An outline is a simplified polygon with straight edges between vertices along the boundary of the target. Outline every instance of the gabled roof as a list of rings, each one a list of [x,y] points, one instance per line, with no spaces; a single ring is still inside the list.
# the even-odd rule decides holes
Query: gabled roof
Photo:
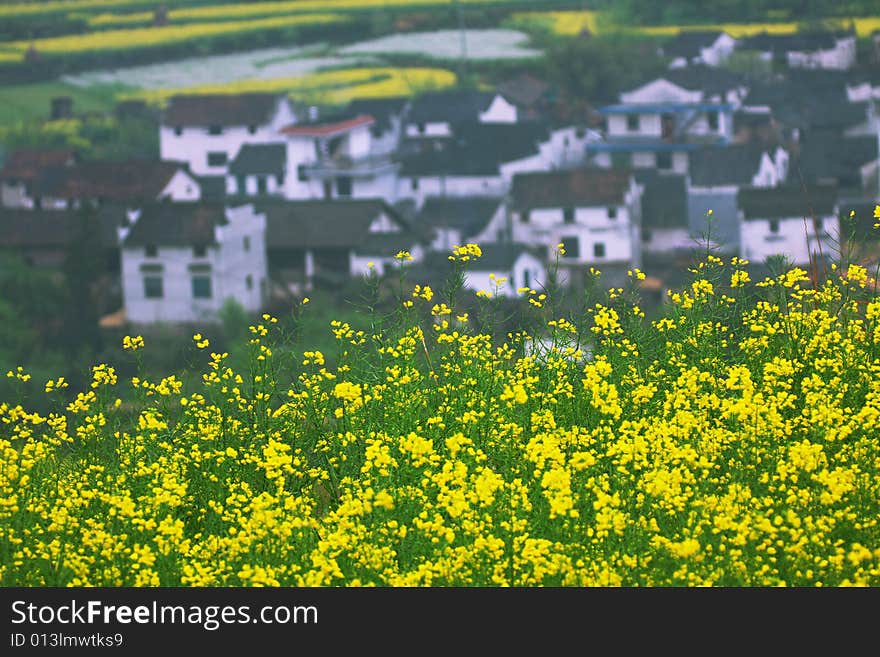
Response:
[[[480,114],[488,109],[496,95],[494,92],[455,89],[442,91],[424,93],[414,99],[408,120],[413,123],[423,123],[434,122],[453,123],[478,120]]]
[[[642,225],[647,228],[664,228],[679,227],[686,228],[688,224],[687,191],[685,175],[662,173],[649,169],[634,171],[635,180],[645,188],[641,198],[641,209]]]
[[[352,249],[366,242],[371,236],[369,229],[373,221],[383,213],[404,228],[409,227],[383,199],[337,199],[333,200],[304,200],[300,201],[270,200],[254,203],[260,212],[265,211],[267,219],[266,240],[269,249],[286,248],[302,249],[307,248]]]
[[[281,94],[267,93],[246,93],[244,94],[216,94],[175,96],[171,98],[163,114],[162,123],[169,126],[240,126],[263,125],[269,122],[274,114],[279,101],[285,96]]]
[[[680,68],[672,69],[663,73],[662,77],[678,86],[691,91],[704,91],[704,97],[725,93],[730,90],[745,86],[745,76],[728,69],[700,64]]]
[[[243,144],[235,158],[229,165],[229,172],[233,175],[270,175],[283,176],[286,165],[286,145],[282,143],[263,143],[259,144]]]
[[[220,175],[218,176],[201,176],[197,178],[201,192],[201,198],[204,200],[215,200],[224,198],[226,195],[226,180],[225,176]]]
[[[673,57],[683,57],[689,59],[697,57],[701,54],[701,50],[712,46],[721,36],[725,32],[718,30],[703,31],[701,30],[681,30],[675,37],[662,45],[662,50],[665,55]]]
[[[514,207],[519,210],[528,210],[538,208],[583,207],[622,204],[631,181],[633,173],[627,170],[591,168],[566,171],[523,173],[514,174],[511,191]]]
[[[162,202],[144,205],[141,209],[141,215],[132,227],[122,245],[127,248],[139,247],[150,245],[169,247],[181,247],[206,246],[215,244],[215,227],[228,224],[225,212],[225,207],[222,203],[201,201],[181,203]]]
[[[70,149],[39,150],[35,149],[18,149],[11,152],[5,160],[0,175],[0,179],[8,180],[31,181],[36,179],[45,168],[67,166],[75,161],[74,151]]]
[[[481,232],[493,217],[502,201],[496,198],[486,197],[427,197],[415,221],[421,226],[428,227],[447,227],[460,230],[463,239],[471,237]]]
[[[61,249],[67,247],[75,238],[85,215],[79,210],[37,210],[0,207],[0,247],[23,249],[43,248],[48,249]],[[121,214],[113,213],[111,208],[101,208],[94,217],[97,222],[97,234],[91,236],[98,240],[100,246],[113,248],[117,245],[116,229],[124,218],[124,209]]]
[[[312,123],[298,123],[282,128],[279,132],[291,136],[318,137],[328,137],[344,133],[364,125],[372,125],[376,120],[371,116],[366,114],[362,114],[357,116],[333,119],[329,118],[325,120]]]
[[[692,186],[696,187],[739,186],[752,184],[752,180],[759,170],[762,157],[767,148],[759,144],[747,143],[721,146],[712,146],[693,151],[690,155],[689,170]]]
[[[817,219],[823,216],[833,215],[838,198],[837,184],[816,184],[804,186],[789,185],[772,188],[742,187],[737,194],[737,204],[745,219],[796,218]]]
[[[836,131],[809,132],[799,143],[791,163],[792,170],[796,170],[808,182],[825,179],[834,179],[843,187],[861,185],[860,168],[878,159],[878,139],[874,136],[845,136]]]
[[[34,182],[33,194],[55,198],[71,199],[143,200],[154,201],[178,172],[188,170],[185,163],[170,161],[148,160],[128,160],[119,162],[107,161],[84,162],[73,166],[56,166],[44,168]]]

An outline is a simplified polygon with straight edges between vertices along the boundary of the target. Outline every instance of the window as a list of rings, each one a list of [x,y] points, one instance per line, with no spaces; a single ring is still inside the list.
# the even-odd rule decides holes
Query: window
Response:
[[[158,256],[158,249],[156,245],[152,244],[145,245],[145,257],[153,258]]]
[[[672,157],[671,153],[667,152],[661,152],[656,154],[656,163],[657,169],[662,170],[668,170],[672,168]]]
[[[411,189],[416,192],[419,188],[419,179],[415,177],[414,176],[411,180]]]
[[[561,240],[565,253],[564,257],[570,259],[576,259],[580,257],[579,244],[579,238],[572,236],[570,237],[562,237]]]
[[[774,234],[778,234],[780,229],[779,219],[773,219],[769,221],[769,225],[770,233]]]
[[[248,251],[250,251],[251,244],[250,237],[251,236],[244,236],[243,239],[243,250],[247,252]]]
[[[605,257],[606,251],[605,244],[601,242],[596,242],[598,243],[594,243],[593,250],[594,257],[601,258]]]
[[[652,241],[653,237],[652,231],[650,229],[642,228],[641,233],[641,241],[644,243],[649,243]]]
[[[257,192],[260,194],[266,194],[268,190],[266,176],[257,176]]]
[[[417,126],[417,130],[419,134],[425,134],[426,128],[425,123],[418,123]]]
[[[208,128],[208,133],[211,135],[220,135],[224,132],[222,126],[213,125]]]
[[[300,164],[297,168],[297,177],[299,181],[304,182],[308,180],[307,174],[306,173],[306,169],[305,165]]]
[[[207,251],[207,247],[204,245],[194,245],[193,248],[193,253],[194,257],[198,258],[202,258],[206,257]]]
[[[583,139],[585,136],[585,129],[586,128],[578,126],[575,131],[575,135],[577,139]]]
[[[226,165],[228,157],[226,152],[209,152],[207,155],[207,161],[208,165],[213,167]]]
[[[239,175],[236,179],[237,193],[242,195],[246,195],[246,177],[243,175]]]
[[[529,223],[530,221],[530,211],[528,210],[522,210],[519,217],[521,222],[522,223]]]
[[[575,215],[574,208],[568,207],[563,209],[563,219],[564,223],[569,224],[574,223]]]
[[[336,182],[337,190],[337,195],[341,197],[350,197],[352,193],[352,182],[351,178],[346,176],[337,178]]]
[[[144,296],[148,299],[158,299],[163,297],[163,278],[158,275],[147,275],[143,277],[144,287]]]
[[[255,125],[250,125],[249,127],[248,125],[248,130],[249,134],[253,135],[254,134],[257,132],[257,126]]]
[[[640,123],[639,119],[639,115],[635,114],[629,114],[626,118],[627,131],[638,131]]]
[[[193,298],[209,299],[212,295],[211,284],[211,279],[210,275],[202,274],[193,275],[191,279],[192,285],[192,292]]]
[[[253,277],[249,274],[245,277],[245,281],[246,289],[250,291],[253,287]]]
[[[607,215],[608,219],[616,219],[618,215],[617,214],[617,207],[615,206],[609,206],[607,209]]]
[[[530,270],[526,269],[523,273],[523,287],[530,287],[531,283],[531,274]]]
[[[176,126],[174,129],[174,134],[177,136],[181,136],[183,132],[183,128],[179,126]]]
[[[711,131],[717,131],[719,127],[719,117],[717,111],[709,111],[707,115],[708,126]]]

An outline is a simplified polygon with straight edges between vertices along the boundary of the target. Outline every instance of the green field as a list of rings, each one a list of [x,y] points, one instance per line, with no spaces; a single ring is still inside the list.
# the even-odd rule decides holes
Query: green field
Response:
[[[22,122],[49,119],[51,98],[59,96],[70,96],[73,100],[74,113],[97,112],[111,112],[116,104],[115,95],[127,89],[121,86],[96,86],[88,88],[77,87],[58,81],[5,86],[0,86],[0,126],[6,126]]]

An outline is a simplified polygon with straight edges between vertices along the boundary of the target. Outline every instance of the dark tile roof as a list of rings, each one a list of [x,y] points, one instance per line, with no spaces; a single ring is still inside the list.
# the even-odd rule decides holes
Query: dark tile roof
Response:
[[[878,159],[878,139],[874,136],[857,136],[847,137],[836,131],[810,132],[800,141],[792,157],[791,168],[809,182],[826,179],[836,180],[841,187],[857,187],[861,185],[860,167]]]
[[[450,90],[424,93],[414,99],[408,119],[413,123],[421,123],[436,122],[453,123],[478,120],[480,113],[488,109],[496,94],[492,92],[456,89]]]
[[[234,175],[254,175],[265,174],[283,176],[286,165],[286,145],[282,143],[263,143],[259,144],[243,144],[235,158],[229,165],[229,172]]]
[[[38,150],[34,149],[18,149],[11,152],[4,160],[2,170],[0,170],[0,179],[8,180],[31,181],[37,179],[42,171],[48,167],[58,167],[72,165],[76,159],[73,150],[69,149]]]
[[[688,224],[687,193],[685,175],[661,173],[652,170],[638,170],[633,173],[637,182],[645,188],[641,198],[641,207],[642,225],[647,228],[668,228],[677,227],[686,228]]]
[[[38,195],[56,198],[78,199],[143,200],[149,201],[155,200],[168,184],[176,173],[187,168],[186,163],[152,160],[128,160],[123,162],[101,161],[84,162],[71,166],[57,166],[44,168],[34,183],[33,192]]]
[[[270,93],[247,93],[243,94],[185,95],[172,97],[163,113],[162,124],[172,126],[238,126],[263,125],[271,119],[281,95]]]
[[[498,274],[506,273],[510,271],[519,257],[526,252],[541,260],[540,255],[525,243],[488,243],[480,246],[482,254],[479,258],[469,261],[465,265],[466,269],[478,271],[487,271]]]
[[[762,157],[767,148],[758,144],[746,143],[721,146],[712,146],[696,150],[690,153],[689,164],[689,173],[692,187],[708,187],[738,185],[750,185],[759,168]]]
[[[744,128],[751,128],[763,126],[771,126],[774,122],[772,111],[768,110],[764,111],[736,110],[733,115],[734,131]]]
[[[0,247],[25,249],[34,248],[61,249],[69,245],[74,239],[85,215],[79,210],[37,210],[4,208],[0,207]],[[94,216],[98,223],[97,239],[102,247],[115,247],[118,241],[116,227],[121,225],[125,217],[124,210],[118,211],[114,208],[101,208]]]
[[[295,201],[275,200],[259,201],[255,204],[259,211],[266,211],[267,231],[266,242],[270,251],[277,248],[324,248],[353,249],[365,243],[371,238],[369,226],[383,212],[403,227],[405,223],[393,209],[382,199],[362,199],[338,200],[311,200]]]
[[[737,204],[746,219],[789,218],[806,217],[807,219],[834,214],[838,196],[838,190],[836,184],[815,184],[806,186],[790,185],[773,188],[744,187],[740,189],[737,195]]]
[[[810,31],[798,32],[790,34],[770,34],[765,32],[746,37],[741,40],[739,48],[743,50],[756,50],[764,52],[782,53],[793,52],[805,52],[834,49],[837,39],[848,35],[825,31]]]
[[[710,31],[690,30],[682,30],[677,35],[667,42],[662,45],[662,51],[664,55],[674,57],[683,57],[689,59],[694,58],[699,56],[701,50],[712,46],[723,33],[719,30]]]
[[[149,245],[172,247],[206,246],[215,244],[215,227],[228,224],[223,203],[201,201],[192,203],[180,203],[162,202],[145,205],[141,209],[141,215],[132,227],[123,244],[124,247],[139,247]]]
[[[410,230],[406,230],[398,233],[382,234],[370,233],[360,243],[353,246],[353,251],[361,257],[387,257],[395,255],[403,250],[410,251],[419,243],[423,243],[427,240],[422,233]]]
[[[632,174],[629,170],[595,168],[564,171],[525,173],[514,174],[511,191],[514,208],[521,210],[540,208],[576,207],[597,206],[623,203],[626,192],[629,188]]]
[[[550,137],[549,127],[537,121],[517,124],[484,124],[474,121],[465,121],[456,125],[454,138],[443,140],[442,150],[421,147],[422,140],[407,140],[401,148],[401,175],[410,176],[453,175],[489,176],[498,175],[501,164],[525,158],[539,153],[539,143]]]
[[[487,197],[427,197],[415,221],[418,225],[426,227],[448,227],[458,229],[464,238],[472,237],[482,231],[494,215],[502,201],[499,199]]]

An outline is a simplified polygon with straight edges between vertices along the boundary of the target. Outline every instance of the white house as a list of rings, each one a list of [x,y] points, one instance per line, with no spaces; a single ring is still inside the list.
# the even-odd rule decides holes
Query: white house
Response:
[[[839,70],[849,70],[856,64],[856,35],[852,32],[835,32],[824,30],[814,30],[785,34],[774,34],[762,33],[743,38],[738,47],[746,51],[758,52],[760,57],[766,61],[775,61],[783,63],[792,68]]]
[[[722,252],[737,253],[739,249],[740,230],[736,198],[740,189],[746,187],[775,187],[787,181],[790,156],[786,150],[780,147],[772,149],[758,143],[746,143],[702,148],[691,153],[691,166],[687,181],[688,220],[691,238],[700,242],[708,240]]]
[[[544,248],[547,253],[553,253],[558,245],[562,243],[565,253],[560,262],[564,268],[594,264],[615,263],[638,267],[641,261],[640,243],[641,221],[641,189],[630,170],[584,168],[575,170],[515,174],[509,197],[509,213],[497,215],[484,231],[491,233],[506,229],[512,241]]]
[[[77,208],[83,203],[117,202],[130,205],[161,200],[181,202],[198,200],[201,196],[201,185],[188,170],[185,163],[168,161],[129,160],[121,162],[105,161],[71,162],[60,165],[50,165],[34,169],[32,175],[26,175],[24,171],[17,173],[14,167],[5,170],[3,185],[4,203],[11,207],[53,209]]]
[[[235,158],[243,144],[278,142],[280,128],[295,123],[296,119],[292,105],[285,94],[247,93],[243,94],[189,95],[171,97],[163,113],[160,128],[160,159],[186,162],[191,172],[198,176],[227,175],[229,163]]]
[[[633,171],[637,182],[643,189],[641,200],[641,251],[646,256],[650,254],[673,255],[692,250],[695,244],[689,229],[687,201],[687,177],[679,174],[662,173],[651,170]]]
[[[413,223],[432,237],[431,250],[438,252],[449,252],[457,245],[473,242],[483,245],[487,243],[509,241],[509,236],[503,228],[493,235],[486,234],[486,228],[495,220],[494,224],[503,226],[503,222],[496,219],[496,215],[505,213],[506,209],[502,199],[498,197],[472,196],[471,197],[427,197]]]
[[[164,322],[217,322],[219,311],[228,298],[234,299],[248,312],[258,312],[263,305],[267,288],[267,273],[265,235],[266,223],[265,215],[256,211],[252,203],[230,208],[218,203],[197,202],[176,204],[160,203],[148,204],[129,214],[132,225],[120,229],[122,285],[126,319],[134,324]]]
[[[482,256],[465,264],[465,289],[486,292],[494,296],[513,297],[522,295],[517,291],[522,288],[539,289],[548,282],[547,269],[541,256],[527,245],[507,242],[481,245]]]
[[[836,259],[839,255],[837,246],[840,235],[837,186],[833,184],[817,184],[804,187],[799,185],[771,188],[746,187],[740,190],[737,196],[740,232],[740,256],[755,263],[764,262],[768,257],[782,255],[793,265],[808,266],[817,258]]]
[[[282,195],[287,174],[287,145],[282,142],[267,143],[243,144],[229,166],[225,182],[226,196],[249,196]]]
[[[736,40],[728,33],[721,31],[682,30],[673,38],[661,46],[660,51],[662,55],[670,59],[669,68],[680,68],[696,64],[702,64],[715,67],[719,66],[729,58],[736,46]]]
[[[282,188],[284,197],[291,200],[314,199],[381,198],[391,201],[395,200],[398,165],[391,151],[384,148],[374,151],[371,129],[377,121],[371,115],[362,114],[355,116],[331,117],[311,123],[294,124],[280,128],[280,133],[286,144],[287,171]]]
[[[300,201],[274,200],[262,202],[259,206],[267,215],[267,239],[269,267],[273,282],[293,291],[308,289],[317,281],[340,283],[354,276],[364,275],[373,270],[380,274],[396,262],[395,255],[401,251],[409,251],[415,263],[421,260],[427,239],[422,233],[413,229],[394,208],[382,199],[366,199],[304,200]]]

